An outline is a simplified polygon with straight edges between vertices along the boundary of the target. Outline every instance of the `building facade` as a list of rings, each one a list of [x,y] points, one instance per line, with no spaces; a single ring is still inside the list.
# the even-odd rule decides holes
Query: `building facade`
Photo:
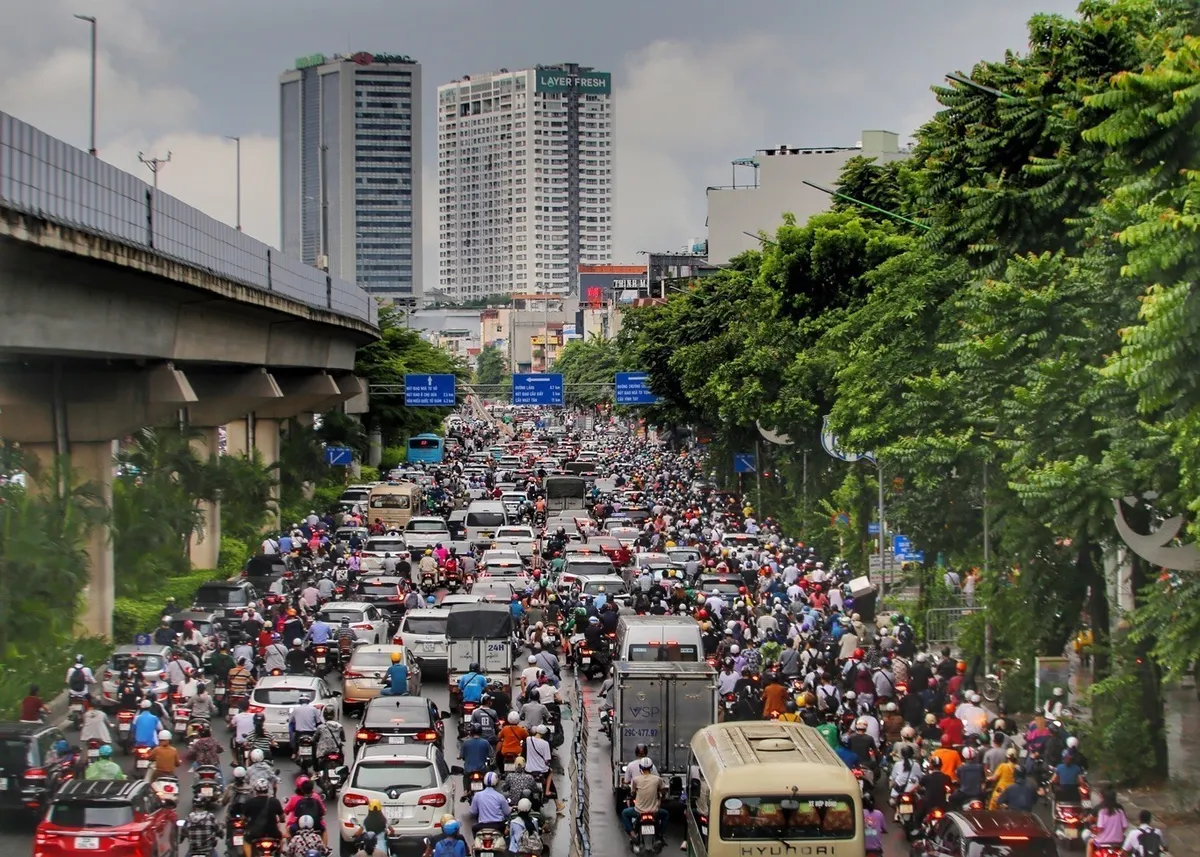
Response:
[[[803,224],[813,215],[828,209],[832,201],[830,196],[802,183],[806,180],[832,189],[847,159],[857,156],[872,157],[880,164],[907,156],[899,149],[899,135],[886,131],[863,131],[861,144],[853,147],[805,148],[800,149],[783,146],[758,151],[754,158],[736,160],[734,166],[753,167],[754,180],[746,185],[707,189],[708,227],[707,258],[710,263],[723,264],[746,250],[760,248],[761,244],[754,236],[761,230],[772,236],[781,223],[784,212],[795,214],[798,223]]]
[[[361,52],[328,58],[320,54],[301,58],[280,76],[281,241],[284,252],[357,283],[376,297],[395,301],[422,300],[421,184],[421,65],[406,56]]]
[[[438,87],[439,289],[455,300],[471,300],[494,294],[535,293],[564,295],[573,292],[579,263],[607,263],[612,255],[614,168],[614,117],[611,74],[571,63],[465,77]]]

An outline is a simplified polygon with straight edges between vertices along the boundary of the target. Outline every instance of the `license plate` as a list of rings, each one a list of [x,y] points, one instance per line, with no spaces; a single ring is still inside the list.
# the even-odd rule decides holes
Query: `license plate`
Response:
[[[1063,832],[1064,838],[1071,840],[1077,839],[1079,835],[1079,830],[1071,827],[1064,827]]]
[[[504,769],[506,773],[515,771],[517,766],[515,762],[508,762],[504,764]]]
[[[218,698],[223,698],[226,692],[224,688],[218,688],[214,691],[214,695]]]
[[[431,652],[435,650],[437,644],[434,642],[423,642],[422,644],[423,650],[427,652]]]
[[[137,759],[136,764],[136,768],[140,770],[146,769],[149,765],[149,759]]]
[[[74,844],[75,848],[81,850],[99,850],[99,838],[95,837],[75,837]]]
[[[389,736],[388,743],[391,744],[404,744],[407,739],[403,736]]]
[[[591,661],[591,657],[584,657],[582,658],[581,659],[581,664],[584,665],[590,665]]]
[[[200,793],[201,797],[213,797],[214,792],[212,787],[205,786],[200,788]]]
[[[472,792],[482,791],[483,787],[482,783],[478,781],[474,781],[470,783],[470,788]]]
[[[242,847],[244,844],[244,836],[240,834],[234,834],[232,837],[232,844],[236,847]]]
[[[0,778],[0,791],[8,791],[8,778]]]
[[[316,664],[322,665],[326,663],[326,656],[322,655],[316,656]]]
[[[310,757],[313,755],[313,751],[312,747],[300,747],[299,754],[304,757]]]
[[[70,706],[70,710],[73,712],[80,712],[84,709],[82,703],[72,703]]]
[[[484,851],[482,850],[477,852],[477,857],[494,857],[494,851]]]
[[[98,748],[89,748],[88,753],[88,758],[98,758],[99,754]]]
[[[122,721],[119,725],[119,732],[125,733],[130,731],[130,724]]]
[[[900,804],[899,809],[900,815],[912,815],[914,811],[914,808],[912,804]]]
[[[641,833],[644,835],[654,835],[656,831],[655,825],[651,824],[642,824],[641,827]]]

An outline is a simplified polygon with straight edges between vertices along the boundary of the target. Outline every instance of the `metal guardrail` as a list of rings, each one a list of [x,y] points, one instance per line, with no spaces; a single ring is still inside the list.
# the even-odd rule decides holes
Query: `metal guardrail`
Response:
[[[373,298],[359,286],[312,267],[150,186],[146,182],[0,111],[0,206],[127,245],[254,288],[275,293],[317,308],[377,325],[378,306]]]
[[[574,784],[571,839],[569,857],[590,857],[591,853],[589,799],[589,788],[586,767],[586,759],[588,739],[588,718],[578,677],[574,675],[572,684],[576,725],[568,770],[568,777]]]
[[[932,650],[944,645],[953,646],[957,643],[960,630],[959,625],[964,618],[978,612],[983,612],[983,607],[962,606],[931,608],[926,611],[925,645]]]

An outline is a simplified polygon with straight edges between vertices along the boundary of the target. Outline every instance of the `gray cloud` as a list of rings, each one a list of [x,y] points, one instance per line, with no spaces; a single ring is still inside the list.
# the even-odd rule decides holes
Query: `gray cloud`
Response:
[[[671,249],[704,232],[705,187],[729,182],[729,161],[770,145],[852,145],[864,128],[885,128],[909,135],[936,107],[928,88],[948,72],[1025,47],[1027,17],[1039,11],[1071,14],[1071,0],[1007,0],[1002,4],[932,0],[910,5],[883,0],[764,0],[746,5],[720,0],[618,0],[589,4],[544,0],[343,0],[208,0],[200,5],[158,0],[43,0],[9,4],[0,36],[0,108],[84,148],[87,144],[87,27],[71,14],[95,14],[100,22],[100,156],[136,173],[138,150],[175,156],[161,175],[162,188],[230,223],[234,216],[233,146],[223,135],[243,135],[244,221],[248,233],[278,242],[277,75],[299,55],[360,49],[408,53],[425,66],[426,283],[436,282],[436,186],[428,180],[437,152],[432,107],[436,85],[467,73],[570,60],[612,71],[617,92],[617,262],[633,260],[638,249]]]

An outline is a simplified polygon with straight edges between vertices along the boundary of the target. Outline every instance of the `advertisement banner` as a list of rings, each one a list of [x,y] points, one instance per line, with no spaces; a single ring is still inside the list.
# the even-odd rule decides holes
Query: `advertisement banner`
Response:
[[[611,93],[611,72],[586,72],[576,75],[554,69],[537,69],[536,93],[561,93],[576,91],[586,94],[602,94],[606,95]]]
[[[631,302],[635,298],[646,293],[648,286],[648,274],[647,267],[643,265],[581,265],[578,270],[579,286],[578,294],[585,303],[592,306],[603,306],[615,297],[622,302]]]

